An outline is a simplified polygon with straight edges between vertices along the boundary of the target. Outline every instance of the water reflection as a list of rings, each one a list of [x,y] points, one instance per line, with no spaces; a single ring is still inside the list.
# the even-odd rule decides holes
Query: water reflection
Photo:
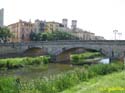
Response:
[[[40,66],[41,65],[29,66],[23,68],[10,70],[2,71],[0,71],[0,76],[12,76],[17,77],[23,80],[24,82],[24,80],[28,80],[40,78],[46,76],[48,76],[56,74],[69,70],[74,69],[75,66],[74,66],[67,64],[54,63],[50,63],[47,68],[48,69],[43,69],[42,65]]]
[[[110,59],[109,58],[106,58],[102,59],[98,62],[105,64],[109,64],[110,63]]]
[[[39,65],[29,66],[22,68],[10,70],[2,71],[1,69],[0,74],[0,76],[12,76],[17,77],[23,80],[24,81],[40,78],[45,76],[49,77],[48,76],[57,74],[63,72],[73,69],[76,68],[74,67],[81,67],[77,65],[77,66],[76,65],[68,64],[53,63],[49,63],[48,67],[44,67],[48,69],[43,69],[43,65]],[[105,58],[103,59],[102,59],[99,61],[100,63],[109,64],[110,61],[109,58]]]

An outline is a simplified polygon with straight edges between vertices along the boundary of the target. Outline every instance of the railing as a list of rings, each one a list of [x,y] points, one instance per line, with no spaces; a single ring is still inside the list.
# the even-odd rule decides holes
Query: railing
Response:
[[[62,42],[66,43],[67,42],[72,42],[70,43],[74,42],[78,43],[77,42],[92,43],[125,43],[125,40],[56,40],[54,41],[32,41],[26,42],[22,42],[12,43],[14,42],[6,43],[0,43],[0,45],[22,45],[31,44],[44,43],[42,44],[47,43],[45,44],[49,43],[53,42],[52,43],[54,42],[57,43]]]

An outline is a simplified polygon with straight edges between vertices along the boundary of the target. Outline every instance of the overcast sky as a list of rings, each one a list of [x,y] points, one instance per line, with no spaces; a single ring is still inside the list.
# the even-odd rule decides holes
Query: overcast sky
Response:
[[[116,29],[120,32],[122,33],[121,39],[125,39],[125,0],[0,0],[0,8],[4,8],[5,12],[5,19],[4,21],[5,25],[6,25],[17,22],[20,18],[21,19],[25,21],[29,21],[30,18],[33,23],[35,19],[37,19],[49,21],[53,21],[62,22],[62,18],[66,18],[68,19],[69,27],[71,26],[71,20],[74,19],[78,21],[78,27],[84,29],[82,30],[87,30],[96,34],[97,35],[103,36],[107,39],[114,39],[114,37],[113,30]],[[119,36],[117,36],[117,39],[119,39]]]

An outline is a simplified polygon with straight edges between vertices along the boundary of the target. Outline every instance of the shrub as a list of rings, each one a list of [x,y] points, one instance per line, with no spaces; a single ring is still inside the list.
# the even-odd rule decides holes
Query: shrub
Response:
[[[18,91],[17,82],[14,80],[16,79],[10,78],[1,77],[0,80],[0,93],[18,93],[19,89]]]
[[[71,58],[72,58],[72,62],[75,63],[79,62],[79,56],[77,55],[72,55]]]
[[[43,62],[44,64],[48,64],[49,62],[49,58],[47,57],[43,57]]]
[[[39,57],[30,58],[32,57],[17,58],[12,58],[4,59],[0,59],[0,68],[5,68],[10,69],[22,67],[26,65],[31,65],[44,63],[42,64],[48,64],[49,62],[49,57],[41,56]]]

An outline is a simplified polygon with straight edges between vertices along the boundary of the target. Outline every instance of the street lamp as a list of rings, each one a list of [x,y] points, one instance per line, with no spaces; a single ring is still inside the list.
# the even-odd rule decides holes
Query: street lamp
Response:
[[[116,35],[118,31],[119,30],[113,30],[115,36],[114,38],[116,41]]]
[[[122,33],[118,33],[119,37],[119,41],[120,39],[120,35],[121,37]]]

